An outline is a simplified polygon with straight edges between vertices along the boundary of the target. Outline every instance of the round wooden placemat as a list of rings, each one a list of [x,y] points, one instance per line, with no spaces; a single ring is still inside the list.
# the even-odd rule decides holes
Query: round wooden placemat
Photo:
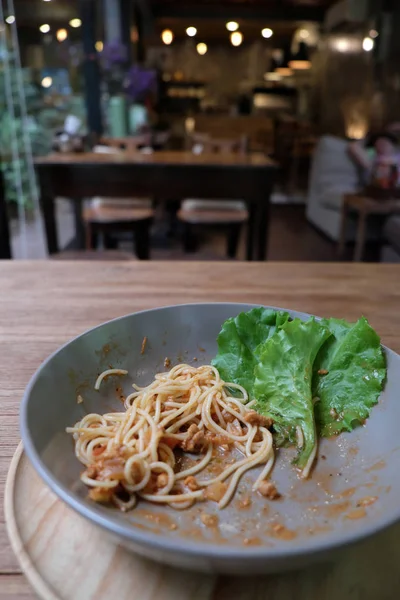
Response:
[[[21,443],[12,460],[7,478],[5,496],[5,513],[8,532],[13,549],[25,574],[38,596],[44,600],[150,600],[282,600],[295,597],[299,600],[355,600],[394,600],[399,597],[400,571],[399,524],[356,546],[342,550],[338,560],[332,564],[317,564],[304,571],[266,577],[218,577],[174,569],[134,555],[112,541],[99,529],[86,521],[57,499],[37,475],[26,457]]]
[[[165,600],[212,599],[216,581],[215,577],[178,570],[149,561],[132,554],[113,542],[99,529],[86,521],[57,499],[35,472],[23,451],[21,443],[12,460],[8,474],[5,493],[5,513],[7,528],[12,547],[23,571],[38,596],[44,600],[103,600],[113,598],[120,600]]]

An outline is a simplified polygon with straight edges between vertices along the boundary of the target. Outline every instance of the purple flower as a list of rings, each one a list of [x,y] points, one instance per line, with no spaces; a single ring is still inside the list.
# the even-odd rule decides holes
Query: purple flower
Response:
[[[157,90],[157,78],[155,70],[146,69],[135,64],[128,72],[126,82],[126,90],[133,100],[139,101],[144,99],[149,93],[155,93]]]
[[[101,59],[103,64],[104,69],[111,70],[115,66],[126,63],[128,59],[128,54],[127,47],[123,43],[116,41],[105,44],[101,55]]]

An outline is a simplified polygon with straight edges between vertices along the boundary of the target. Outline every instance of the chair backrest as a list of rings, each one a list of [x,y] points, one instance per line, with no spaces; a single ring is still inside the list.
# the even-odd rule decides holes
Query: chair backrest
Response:
[[[140,148],[147,147],[151,146],[151,138],[150,134],[145,134],[141,135],[129,137],[115,138],[107,138],[105,137],[101,138],[100,143],[102,146],[106,146],[120,151],[133,152],[138,152]]]
[[[193,134],[190,139],[191,150],[195,153],[200,153],[204,152],[209,153],[232,153],[244,155],[248,152],[248,139],[245,135],[235,139],[215,138],[210,137],[208,134]]]

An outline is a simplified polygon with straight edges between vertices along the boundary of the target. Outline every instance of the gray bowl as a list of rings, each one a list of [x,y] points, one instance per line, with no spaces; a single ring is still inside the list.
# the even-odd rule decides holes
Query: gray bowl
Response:
[[[252,472],[241,482],[238,495],[225,510],[219,511],[213,502],[203,502],[184,512],[142,503],[125,515],[115,509],[96,505],[86,498],[86,488],[78,481],[82,467],[74,455],[73,441],[64,431],[89,412],[108,412],[122,409],[115,389],[119,384],[127,394],[133,381],[148,385],[156,372],[163,371],[165,356],[173,363],[208,364],[216,352],[216,339],[224,320],[253,307],[239,304],[196,304],[170,307],[136,313],[104,324],[87,332],[65,345],[43,363],[28,385],[21,407],[21,431],[25,450],[35,469],[56,495],[81,515],[113,536],[120,543],[143,556],[172,565],[202,571],[241,574],[265,573],[304,566],[315,560],[331,557],[334,550],[377,532],[400,518],[400,497],[398,425],[400,421],[400,403],[397,398],[400,387],[400,357],[388,349],[388,383],[378,406],[374,408],[366,426],[332,440],[326,439],[321,441],[318,463],[310,480],[300,482],[291,464],[292,450],[280,450],[272,476],[283,496],[281,500],[271,502],[249,491],[256,473]],[[129,377],[107,380],[98,393],[93,388],[97,374],[110,366],[128,369]],[[218,527],[207,528],[200,519],[203,513],[218,515]],[[143,336],[149,338],[145,353],[141,354]],[[290,311],[292,316],[307,319],[309,315]],[[78,393],[84,398],[83,404],[77,404]],[[251,506],[246,506],[246,498],[251,498]]]

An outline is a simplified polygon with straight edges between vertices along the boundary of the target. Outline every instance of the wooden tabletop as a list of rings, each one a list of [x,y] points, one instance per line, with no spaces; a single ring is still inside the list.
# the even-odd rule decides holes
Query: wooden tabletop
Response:
[[[203,153],[198,155],[194,154],[190,151],[158,151],[150,154],[139,152],[121,152],[120,154],[106,153],[107,154],[89,152],[83,153],[55,153],[42,157],[38,157],[34,160],[36,165],[74,165],[113,164],[122,165],[126,164],[177,165],[229,167],[242,168],[240,167],[263,168],[267,167],[274,169],[277,165],[273,160],[260,153],[250,154],[243,156],[239,154],[229,153]]]
[[[177,303],[192,302],[222,301],[270,304],[312,313],[326,317],[333,316],[354,320],[364,314],[380,334],[384,343],[400,353],[400,268],[396,265],[302,263],[170,263],[108,262],[103,264],[90,262],[44,262],[0,261],[0,502],[3,502],[3,489],[8,466],[19,440],[18,423],[18,407],[23,391],[31,376],[45,358],[65,341],[91,327],[109,319],[142,309]],[[20,570],[8,543],[1,505],[0,510],[0,598],[27,600],[34,597]],[[240,599],[253,600],[264,598],[257,585],[257,579],[246,584],[239,584]],[[296,589],[278,590],[271,578],[271,600],[281,600],[297,596]],[[222,592],[227,585],[226,580],[219,583],[214,595],[206,598],[239,598]],[[328,582],[321,582],[319,600],[328,599]],[[366,597],[350,588],[342,600]],[[379,573],[371,569],[371,589],[377,589]]]

